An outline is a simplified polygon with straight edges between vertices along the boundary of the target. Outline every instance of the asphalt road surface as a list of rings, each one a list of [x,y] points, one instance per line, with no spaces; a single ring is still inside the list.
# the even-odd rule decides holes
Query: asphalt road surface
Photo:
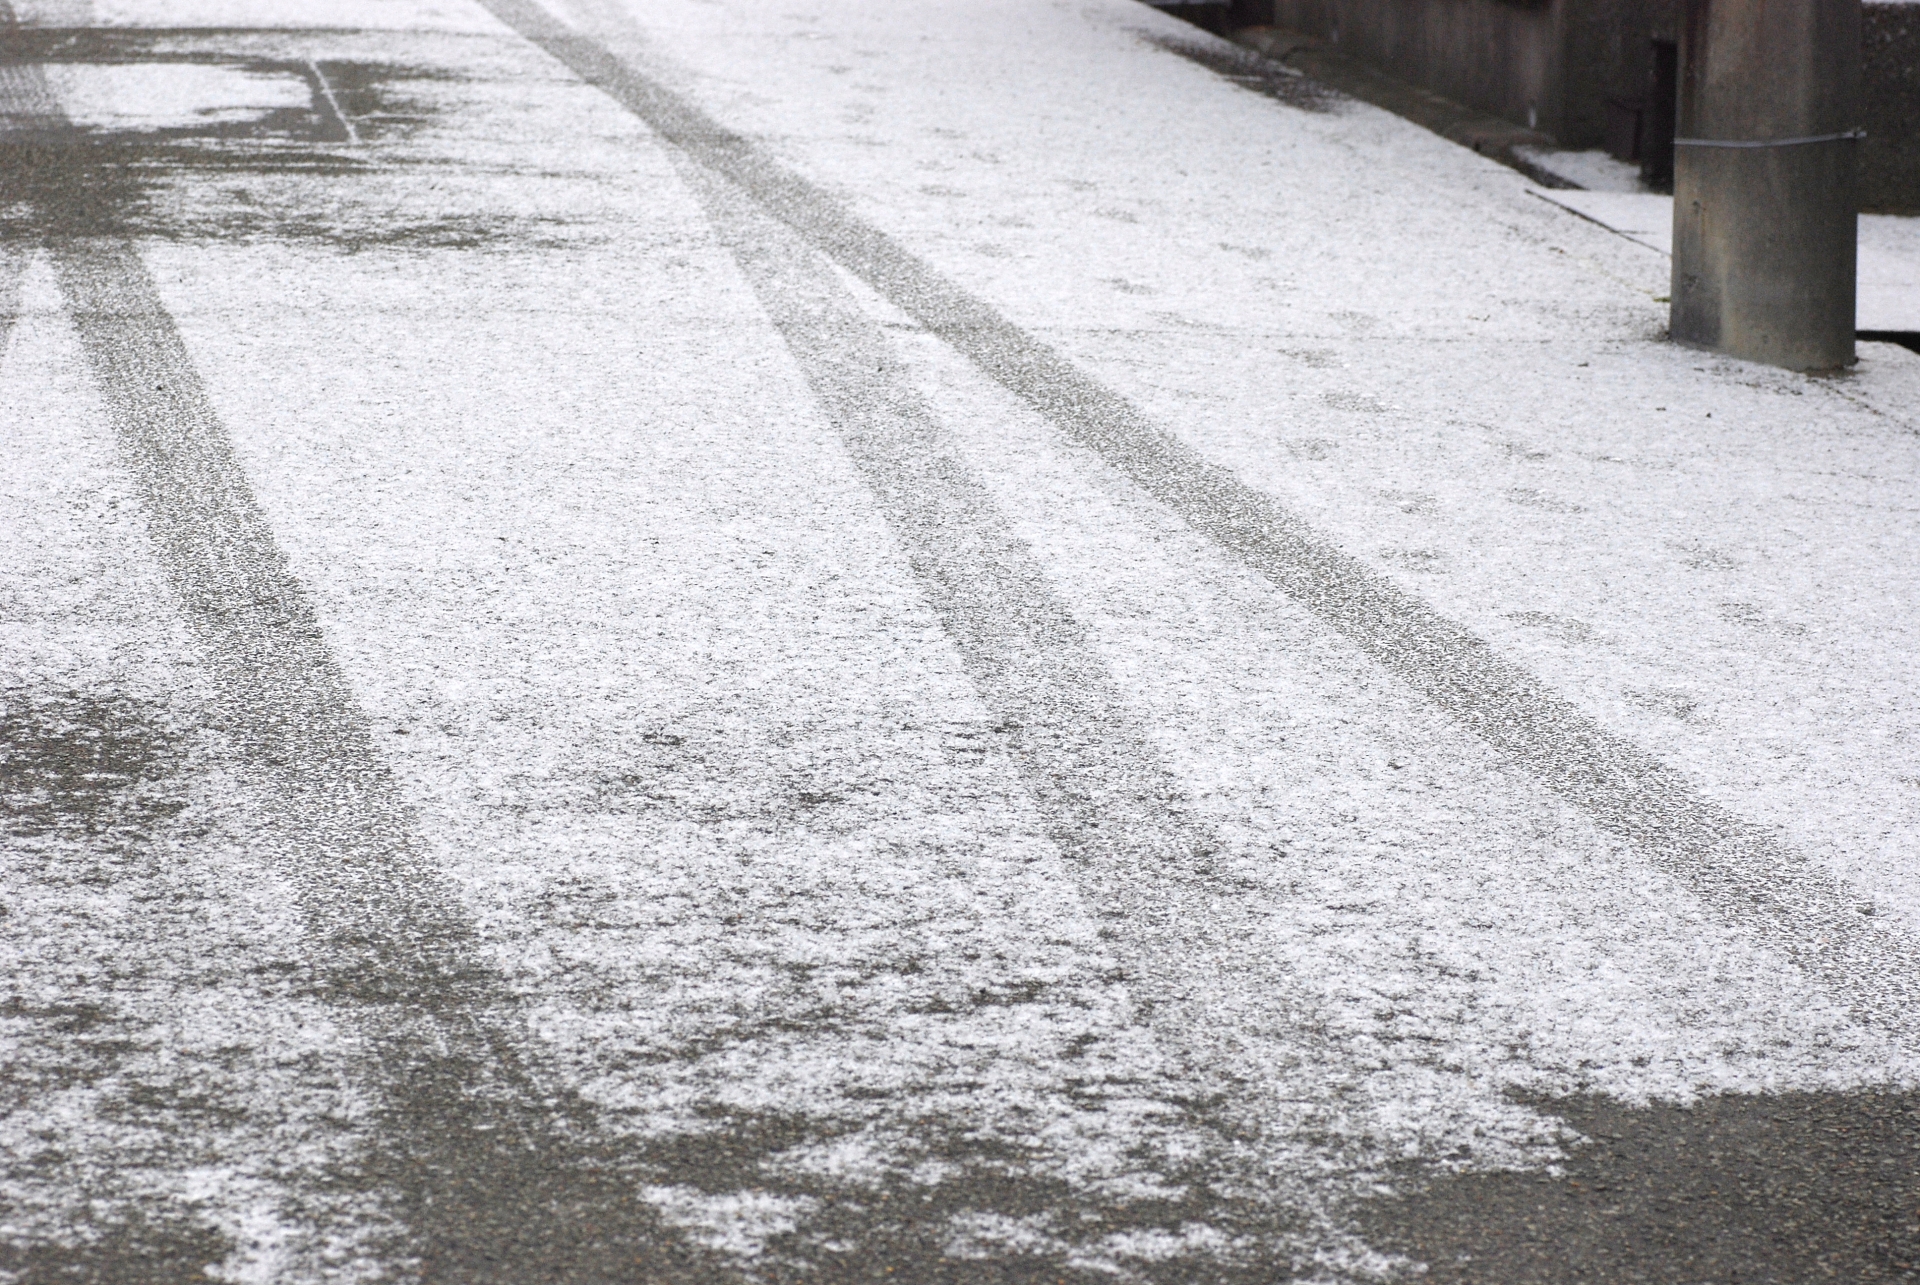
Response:
[[[1530,195],[1521,176],[1126,0],[858,0],[770,7],[731,0],[20,0],[0,4],[0,822],[7,834],[0,907],[0,1282],[955,1282],[1920,1282],[1920,356],[1876,343],[1849,374],[1812,377],[1734,363],[1665,343],[1665,258]]]

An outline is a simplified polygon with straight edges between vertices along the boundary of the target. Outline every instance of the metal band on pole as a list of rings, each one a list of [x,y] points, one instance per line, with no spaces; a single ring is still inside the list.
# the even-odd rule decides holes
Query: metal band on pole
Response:
[[[1838,141],[1851,141],[1863,139],[1867,136],[1862,128],[1837,133],[1768,140],[1739,141],[1690,138],[1674,138],[1674,146],[1730,148],[1761,148],[1782,147]]]
[[[1854,362],[1857,291],[1857,179],[1862,0],[1682,0],[1676,99],[1673,266],[1669,334],[1678,343],[1797,370],[1832,370]]]

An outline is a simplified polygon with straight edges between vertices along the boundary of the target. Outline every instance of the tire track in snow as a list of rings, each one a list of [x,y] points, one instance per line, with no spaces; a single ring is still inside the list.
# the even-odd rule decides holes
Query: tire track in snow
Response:
[[[313,605],[278,546],[184,345],[137,250],[119,237],[63,235],[63,216],[95,231],[99,214],[62,187],[59,147],[76,137],[42,72],[4,48],[16,20],[0,0],[0,111],[28,134],[36,154],[0,171],[0,191],[36,207],[76,331],[141,501],[155,549],[217,690],[215,715],[252,780],[272,862],[295,884],[309,927],[315,986],[361,1032],[374,1061],[365,1071],[383,1104],[368,1124],[367,1148],[348,1171],[323,1178],[384,1197],[403,1234],[378,1247],[388,1270],[423,1279],[466,1282],[713,1281],[729,1274],[682,1243],[635,1194],[624,1156],[595,1142],[593,1111],[574,1094],[546,1083],[516,1052],[516,1002],[482,958],[476,934],[452,889],[422,853],[394,778],[375,751],[365,716],[327,646]]]
[[[1253,993],[1236,979],[1258,947],[1263,917],[1216,864],[1226,847],[1192,805],[1096,650],[1085,628],[1049,586],[1046,573],[910,382],[907,366],[831,265],[734,188],[695,166],[683,169],[838,432],[997,727],[1054,843],[1066,855],[1088,909],[1125,962],[1132,1002],[1184,1065],[1194,1099],[1188,1120],[1212,1152],[1206,1194],[1187,1215],[1191,1242],[1147,1274],[1250,1271],[1257,1280],[1317,1255],[1352,1267],[1371,1254],[1331,1213],[1355,1160],[1300,1139],[1326,1128],[1337,1107],[1302,1091],[1304,1068],[1336,1059],[1307,1005],[1295,996]],[[1276,1081],[1310,1095],[1276,1101]]]
[[[497,18],[638,116],[661,137],[748,196],[796,234],[949,344],[1056,426],[1067,439],[1098,454],[1146,493],[1302,605],[1388,671],[1607,829],[1634,842],[1652,863],[1685,882],[1713,911],[1803,968],[1861,1021],[1901,1038],[1914,1039],[1920,1004],[1920,942],[1863,895],[1765,830],[1701,795],[1684,776],[1592,719],[1523,668],[1497,655],[1485,641],[1344,551],[1284,507],[1178,441],[1121,397],[846,209],[836,198],[588,34],[568,26],[532,0],[479,0]]]
[[[22,247],[9,244],[0,247],[0,358],[4,357],[19,315],[21,283],[29,262],[28,252]],[[11,69],[0,66],[0,77],[4,77]],[[0,88],[0,97],[6,93]]]
[[[1210,1173],[1190,1175],[1177,1235],[1149,1224],[1136,1230],[1165,1241],[1161,1262],[1120,1251],[1113,1256],[1149,1280],[1187,1280],[1195,1270],[1229,1280],[1286,1277],[1310,1262],[1371,1275],[1382,1261],[1346,1227],[1337,1209],[1374,1158],[1363,1142],[1337,1141],[1344,1104],[1331,1100],[1319,1068],[1343,1057],[1320,1032],[1320,1017],[1301,996],[1260,992],[1241,980],[1266,920],[1220,863],[1227,846],[1197,814],[1080,622],[1052,590],[1044,570],[913,386],[907,364],[828,261],[734,186],[676,154],[686,179],[789,349],[891,529],[1038,806],[1048,836],[1068,858],[1085,904],[1126,965],[1130,997],[1185,1070],[1186,1126],[1206,1152]],[[1128,1212],[1109,1194],[1102,1217],[1125,1240]],[[950,1260],[913,1259],[919,1272],[951,1270]]]

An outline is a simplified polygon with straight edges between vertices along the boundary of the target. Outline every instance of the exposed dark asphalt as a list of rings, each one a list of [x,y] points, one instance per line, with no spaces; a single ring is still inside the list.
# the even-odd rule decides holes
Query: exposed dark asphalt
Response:
[[[1808,1285],[1817,1281],[1906,1282],[1920,1280],[1920,1097],[1913,1094],[1789,1094],[1708,1098],[1690,1107],[1631,1108],[1603,1100],[1566,1101],[1550,1105],[1587,1138],[1558,1175],[1480,1174],[1418,1179],[1419,1193],[1370,1205],[1361,1216],[1371,1238],[1429,1263],[1428,1281],[1483,1285],[1675,1285],[1698,1282],[1739,1282],[1743,1285]]]

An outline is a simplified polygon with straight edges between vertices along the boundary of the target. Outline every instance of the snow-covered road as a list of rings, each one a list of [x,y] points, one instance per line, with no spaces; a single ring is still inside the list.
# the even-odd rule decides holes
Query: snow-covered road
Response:
[[[1211,70],[1241,54],[1131,0],[848,0],[778,12],[740,0],[17,0],[0,6],[0,819],[8,838],[0,886],[0,1281],[931,1282],[1920,1280],[1920,537],[1920,355],[1875,343],[1845,376],[1790,375],[1665,344],[1665,257],[1533,196],[1520,174],[1276,70],[1250,89]]]

